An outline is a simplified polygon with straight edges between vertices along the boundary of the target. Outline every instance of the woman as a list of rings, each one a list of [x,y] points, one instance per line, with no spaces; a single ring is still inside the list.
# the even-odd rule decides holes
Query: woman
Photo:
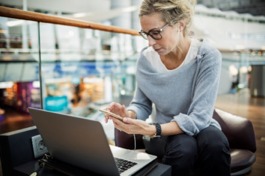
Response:
[[[201,171],[201,175],[206,176],[220,175],[225,176],[230,175],[230,157],[228,141],[222,132],[218,123],[212,118],[219,82],[221,63],[221,55],[218,50],[212,47],[204,40],[200,41],[188,36],[189,28],[191,24],[194,8],[196,2],[193,0],[144,0],[141,6],[139,16],[142,29],[140,33],[142,37],[148,40],[149,47],[143,49],[137,64],[137,69],[136,73],[137,85],[134,97],[130,105],[126,110],[125,106],[116,103],[112,103],[105,109],[126,118],[121,121],[105,114],[106,120],[112,119],[116,128],[130,134],[139,134],[160,137],[156,145],[148,147],[147,151],[162,157],[163,163],[172,165],[172,175],[190,175],[195,165],[199,165]],[[152,104],[155,104],[156,116],[154,120],[155,124],[148,124],[145,121],[152,112]],[[158,139],[152,138],[151,143],[154,142]]]

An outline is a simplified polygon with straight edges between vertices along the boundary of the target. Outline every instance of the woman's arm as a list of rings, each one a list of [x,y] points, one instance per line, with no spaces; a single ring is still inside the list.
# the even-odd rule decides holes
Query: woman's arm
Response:
[[[183,133],[183,132],[177,123],[178,122],[171,122],[169,123],[161,124],[162,134],[163,135],[174,135]]]
[[[155,133],[156,135],[156,129],[155,125],[151,125],[142,120],[131,118],[124,118],[123,121],[121,121],[115,118],[112,118],[114,124],[116,128],[125,132],[129,134],[139,134],[153,136]],[[183,131],[181,130],[176,122],[168,122],[170,123],[162,124],[161,123],[162,135],[173,135],[183,133]],[[130,111],[133,116],[134,112],[132,111]]]
[[[163,135],[173,135],[183,133],[183,132],[180,128],[176,122],[171,122],[169,123],[161,124],[162,134]],[[148,135],[152,136],[152,135],[156,134],[156,129],[154,125],[148,125],[150,126],[146,127],[145,131],[143,131],[143,135]],[[129,118],[136,119],[136,115],[135,115],[134,111],[129,111]],[[129,132],[132,133],[132,132],[133,131]],[[128,121],[127,122],[128,124]]]
[[[136,119],[136,115],[134,111],[129,111],[131,110],[128,111],[129,117],[129,118]]]
[[[134,113],[130,115],[132,115],[133,119],[137,119],[146,120],[148,118],[152,111],[152,102],[150,100],[142,91],[137,84],[135,91],[135,93],[131,102],[128,108],[127,109],[128,111]]]
[[[199,133],[203,129],[207,127],[211,124],[212,120],[212,116],[219,85],[220,73],[222,57],[219,51],[215,49],[211,49],[213,50],[202,56],[197,75],[193,88],[192,97],[192,101],[189,107],[187,114],[181,113],[175,116],[172,121],[176,121],[180,128],[188,135],[193,136]]]

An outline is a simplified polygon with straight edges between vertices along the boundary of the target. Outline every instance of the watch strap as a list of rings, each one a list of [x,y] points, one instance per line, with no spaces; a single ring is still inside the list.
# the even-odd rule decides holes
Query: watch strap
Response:
[[[156,132],[154,136],[155,137],[161,137],[162,133],[162,129],[160,124],[158,123],[153,123],[153,126],[154,124],[156,128]]]

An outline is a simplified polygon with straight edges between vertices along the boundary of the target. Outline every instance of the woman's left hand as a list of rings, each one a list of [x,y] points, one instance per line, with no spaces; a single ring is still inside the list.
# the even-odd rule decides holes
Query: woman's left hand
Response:
[[[117,128],[119,130],[126,132],[128,134],[136,134],[149,135],[153,135],[155,132],[155,127],[153,125],[149,125],[149,124],[142,120],[129,118],[125,117],[122,122],[121,120],[114,118],[112,118],[115,128]]]

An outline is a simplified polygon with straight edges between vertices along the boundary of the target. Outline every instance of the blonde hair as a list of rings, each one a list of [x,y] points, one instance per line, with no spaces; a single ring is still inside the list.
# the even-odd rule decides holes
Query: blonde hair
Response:
[[[192,17],[194,13],[194,9],[196,4],[196,0],[143,0],[140,10],[139,15],[140,18],[145,15],[148,15],[156,12],[160,12],[162,20],[172,26],[179,22],[180,20],[184,20],[185,24],[185,29],[184,27],[183,32],[184,36],[187,36],[189,28],[191,27],[192,23]]]

